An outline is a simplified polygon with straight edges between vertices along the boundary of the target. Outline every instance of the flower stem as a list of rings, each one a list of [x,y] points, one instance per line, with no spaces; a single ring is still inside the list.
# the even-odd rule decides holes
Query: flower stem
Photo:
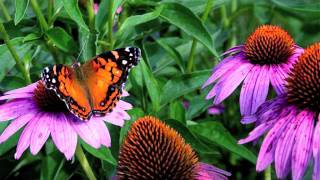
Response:
[[[0,9],[4,16],[6,21],[10,21],[11,20],[11,16],[9,15],[8,11],[3,2],[3,0],[0,0]]]
[[[89,180],[96,180],[96,178],[92,170],[92,168],[91,168],[85,155],[79,142],[77,145],[77,146],[75,154],[83,169]]]
[[[113,48],[113,8],[114,0],[109,0],[110,4],[109,2],[108,17],[108,36],[109,46],[109,50],[112,50]]]
[[[26,82],[29,84],[31,83],[31,81],[29,73],[26,68],[21,61],[19,57],[17,52],[11,43],[10,40],[9,36],[6,31],[5,28],[1,22],[0,24],[0,32],[2,32],[4,41],[6,45],[14,59],[19,70],[22,74],[24,77]]]
[[[48,26],[51,26],[53,21],[52,22],[53,16],[54,4],[54,0],[48,0],[48,4],[47,13]]]
[[[271,165],[267,167],[264,172],[264,179],[267,180],[271,180]]]
[[[37,1],[38,0],[31,0],[31,4],[32,8],[38,19],[40,23],[40,25],[42,29],[42,30],[47,31],[48,29],[48,25],[44,16],[42,13]]]
[[[194,57],[196,50],[197,45],[197,41],[194,37],[193,40],[189,56],[187,67],[187,72],[192,72],[194,64]],[[207,0],[206,7],[204,12],[201,18],[201,21],[204,23],[206,20],[208,16],[213,5],[213,0]]]
[[[95,27],[94,26],[94,21],[95,23],[94,18],[95,18],[93,6],[93,0],[87,0],[86,7],[88,15],[88,22],[90,30],[93,31]]]

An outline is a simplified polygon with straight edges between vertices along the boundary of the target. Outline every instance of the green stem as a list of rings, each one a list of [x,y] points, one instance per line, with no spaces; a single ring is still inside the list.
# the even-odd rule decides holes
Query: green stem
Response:
[[[114,0],[109,0],[110,4],[109,2],[108,17],[108,36],[109,46],[109,50],[112,50],[113,48],[113,8]]]
[[[48,26],[51,26],[53,21],[52,22],[53,16],[54,2],[54,0],[48,0],[47,16],[48,22]]]
[[[92,168],[91,168],[85,155],[79,142],[77,145],[77,146],[75,154],[83,169],[89,180],[96,180],[96,178],[92,170]]]
[[[32,8],[38,19],[40,23],[40,25],[42,29],[42,30],[47,31],[48,29],[48,25],[44,16],[42,13],[37,1],[38,0],[31,0],[31,4]]]
[[[95,18],[93,6],[93,0],[87,0],[86,7],[88,15],[88,22],[90,30],[93,31],[95,29],[94,25],[95,21],[94,18]]]
[[[6,21],[10,21],[11,20],[11,16],[9,15],[8,11],[3,2],[3,0],[0,0],[0,9],[4,16]]]
[[[19,70],[21,72],[25,79],[28,84],[32,83],[31,82],[30,76],[29,73],[21,61],[15,49],[11,43],[10,40],[10,38],[5,29],[5,28],[1,22],[0,25],[0,32],[4,33],[3,34],[3,38],[6,45],[14,59]]]
[[[194,64],[194,57],[196,50],[197,45],[197,41],[194,37],[193,40],[189,56],[187,67],[187,71],[188,73],[192,72]],[[205,10],[201,18],[201,21],[204,23],[206,20],[208,16],[213,5],[213,0],[207,0],[207,2]]]
[[[264,179],[267,180],[271,180],[271,165],[266,168],[268,169],[265,169],[264,174]]]

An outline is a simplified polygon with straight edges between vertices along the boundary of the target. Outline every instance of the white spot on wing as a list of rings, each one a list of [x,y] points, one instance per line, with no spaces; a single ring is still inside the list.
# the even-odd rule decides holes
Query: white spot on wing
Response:
[[[130,52],[130,47],[126,47],[125,50],[126,52]]]
[[[125,65],[128,63],[127,60],[122,60],[122,64]]]

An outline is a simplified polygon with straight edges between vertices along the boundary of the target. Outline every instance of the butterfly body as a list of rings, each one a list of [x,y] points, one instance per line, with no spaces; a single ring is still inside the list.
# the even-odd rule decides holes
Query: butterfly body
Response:
[[[79,118],[83,120],[89,120],[91,116],[102,116],[111,111],[119,100],[130,69],[137,64],[140,57],[140,49],[132,47],[118,49],[100,54],[89,61],[82,65],[74,64],[72,67],[59,64],[44,68],[44,69],[41,75],[46,88],[54,90],[60,99],[64,101],[68,109]]]

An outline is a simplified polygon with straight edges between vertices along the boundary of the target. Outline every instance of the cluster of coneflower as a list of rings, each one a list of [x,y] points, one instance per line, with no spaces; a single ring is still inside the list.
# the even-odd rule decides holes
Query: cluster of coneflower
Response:
[[[246,138],[239,141],[240,144],[257,140],[261,136],[265,135],[260,150],[256,166],[257,171],[262,171],[274,161],[277,177],[283,179],[291,172],[293,179],[302,179],[309,164],[313,161],[313,179],[320,179],[320,123],[318,123],[320,108],[320,42],[312,45],[305,49],[298,46],[287,32],[277,26],[265,25],[258,28],[252,33],[244,44],[232,48],[224,53],[225,58],[213,68],[213,73],[203,87],[215,83],[212,89],[207,95],[207,99],[214,98],[213,104],[219,105],[236,90],[238,86],[242,83],[240,94],[240,112],[243,117],[240,121],[244,124],[255,123],[256,127]],[[0,121],[12,121],[6,129],[0,134],[0,143],[5,141],[20,129],[24,127],[18,142],[15,158],[20,158],[24,151],[29,147],[32,154],[37,154],[51,134],[53,142],[62,153],[69,159],[73,157],[77,148],[78,136],[86,143],[95,148],[102,146],[111,147],[111,139],[105,122],[121,126],[130,118],[126,111],[132,108],[131,104],[120,100],[112,112],[103,117],[97,117],[88,121],[80,121],[64,107],[60,99],[46,89],[40,81],[26,87],[10,91],[1,96],[0,100],[7,100],[5,104],[0,106]],[[121,148],[116,177],[120,179],[226,179],[230,174],[218,169],[213,166],[199,162],[197,155],[176,131],[155,118],[147,116],[134,122]],[[277,95],[272,99],[267,101],[270,85]]]

